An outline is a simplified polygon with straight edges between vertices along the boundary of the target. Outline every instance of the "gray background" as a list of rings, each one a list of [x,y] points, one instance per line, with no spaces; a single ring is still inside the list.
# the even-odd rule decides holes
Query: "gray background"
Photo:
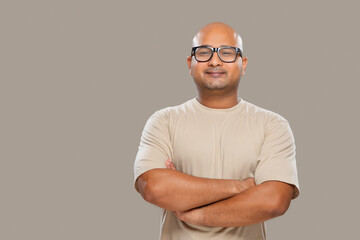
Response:
[[[164,107],[180,104],[196,96],[195,86],[186,66],[186,57],[190,52],[192,36],[204,25],[213,21],[227,22],[243,36],[244,52],[249,60],[247,71],[240,85],[240,96],[248,101],[281,114],[290,121],[296,140],[298,168],[302,194],[294,201],[285,215],[268,222],[269,239],[282,240],[356,238],[359,211],[356,174],[359,166],[358,144],[359,128],[358,92],[359,88],[359,5],[352,1],[150,1],[137,2],[111,1],[4,1],[0,2],[0,81],[0,144],[1,148],[0,187],[0,239],[8,240],[89,239],[156,239],[159,233],[160,209],[145,202],[133,189],[133,164],[143,127],[148,117],[155,111]]]

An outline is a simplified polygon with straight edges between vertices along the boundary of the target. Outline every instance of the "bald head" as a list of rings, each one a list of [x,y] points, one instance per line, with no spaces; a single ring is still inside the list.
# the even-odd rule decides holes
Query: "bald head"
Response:
[[[235,32],[233,28],[226,24],[221,22],[215,22],[208,24],[205,26],[194,36],[193,41],[193,47],[203,45],[209,45],[215,47],[220,47],[218,46],[213,46],[215,45],[221,42],[222,42],[222,45],[227,45],[236,47],[240,48],[243,53],[243,51],[242,40],[239,34]]]

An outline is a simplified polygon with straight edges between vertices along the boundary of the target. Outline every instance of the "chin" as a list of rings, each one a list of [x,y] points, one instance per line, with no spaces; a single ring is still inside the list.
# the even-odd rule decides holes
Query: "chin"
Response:
[[[207,89],[223,89],[227,87],[228,85],[228,83],[220,81],[218,82],[205,82],[204,85]]]
[[[226,85],[222,85],[218,84],[220,85],[205,85],[205,88],[211,90],[219,90],[224,89],[228,86]]]

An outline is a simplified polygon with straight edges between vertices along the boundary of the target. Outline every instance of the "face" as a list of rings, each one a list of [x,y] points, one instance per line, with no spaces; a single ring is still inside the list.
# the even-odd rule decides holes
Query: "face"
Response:
[[[198,91],[202,93],[218,91],[227,92],[237,92],[238,86],[240,79],[244,74],[247,63],[246,57],[241,58],[239,54],[235,62],[229,63],[222,62],[219,58],[216,52],[214,52],[212,58],[206,62],[197,62],[194,56],[189,56],[187,59],[187,63],[191,74],[198,89]],[[239,46],[236,33],[233,30],[216,27],[218,28],[206,29],[199,32],[194,39],[193,46],[199,46],[206,45],[212,47],[230,46],[235,47]]]

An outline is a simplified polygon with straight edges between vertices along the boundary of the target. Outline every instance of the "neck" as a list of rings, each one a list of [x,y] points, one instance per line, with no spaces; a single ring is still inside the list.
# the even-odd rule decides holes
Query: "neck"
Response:
[[[210,108],[221,109],[230,108],[238,104],[239,102],[239,97],[237,93],[236,94],[228,96],[204,96],[200,94],[197,96],[197,100],[203,105]]]

